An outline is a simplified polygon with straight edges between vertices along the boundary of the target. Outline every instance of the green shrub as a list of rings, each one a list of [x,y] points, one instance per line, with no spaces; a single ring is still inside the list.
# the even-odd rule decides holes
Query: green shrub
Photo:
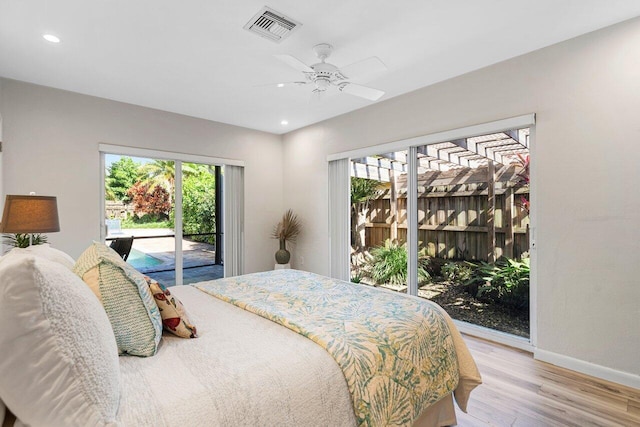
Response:
[[[396,242],[392,242],[388,239],[384,245],[371,249],[369,258],[367,261],[367,269],[372,279],[378,284],[389,284],[400,285],[407,284],[407,262],[408,258],[406,244],[400,245]],[[429,259],[422,250],[419,255],[418,264],[418,279],[420,283],[428,282],[432,279],[427,270],[429,263]]]
[[[452,282],[462,283],[466,282],[470,279],[474,269],[475,265],[467,262],[449,262],[442,266],[441,271],[442,276],[446,279]]]
[[[141,164],[133,161],[132,157],[123,156],[111,164],[107,169],[107,176],[105,180],[105,190],[107,200],[116,200],[128,203],[132,200],[127,191],[144,178],[144,174],[141,169]]]
[[[191,165],[191,171],[183,180],[183,234],[215,233],[216,220],[215,219],[215,175],[202,165]],[[192,240],[211,244],[215,244],[215,234],[204,236],[195,236],[191,237]]]
[[[465,284],[473,290],[477,289],[476,296],[480,299],[498,303],[510,309],[521,311],[525,311],[529,306],[529,288],[530,266],[529,259],[526,258],[520,261],[504,258],[502,258],[494,265],[484,262],[473,272],[472,276]]]

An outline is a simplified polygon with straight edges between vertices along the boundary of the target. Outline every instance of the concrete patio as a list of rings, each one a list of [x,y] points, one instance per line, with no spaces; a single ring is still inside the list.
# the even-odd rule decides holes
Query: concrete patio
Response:
[[[172,229],[123,229],[116,233],[110,233],[106,238],[129,237],[135,237],[132,249],[128,262],[139,271],[153,278],[165,286],[175,286],[175,237]],[[182,243],[183,259],[183,284],[190,284],[206,280],[211,280],[223,277],[223,265],[215,265],[215,247],[210,244],[183,239]]]

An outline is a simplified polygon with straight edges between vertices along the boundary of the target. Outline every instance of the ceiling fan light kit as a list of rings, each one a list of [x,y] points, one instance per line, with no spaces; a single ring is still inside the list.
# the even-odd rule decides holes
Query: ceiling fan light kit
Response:
[[[371,57],[342,68],[351,71],[345,72],[336,66],[325,61],[332,54],[333,46],[327,43],[322,43],[313,47],[314,52],[320,61],[310,66],[290,55],[283,54],[275,56],[294,69],[303,73],[306,81],[301,81],[286,83],[281,83],[277,85],[299,85],[314,84],[312,92],[317,93],[325,92],[333,86],[337,87],[339,91],[373,101],[380,99],[386,93],[380,90],[352,83],[351,79],[357,79],[357,74],[374,74],[386,70],[386,66],[376,57]]]
[[[324,63],[325,59],[329,57],[332,52],[333,48],[333,46],[324,42],[313,47],[313,50],[318,58]]]

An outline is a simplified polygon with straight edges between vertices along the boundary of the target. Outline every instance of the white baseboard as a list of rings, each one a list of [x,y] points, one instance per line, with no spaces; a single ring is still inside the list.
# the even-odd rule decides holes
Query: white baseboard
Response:
[[[535,348],[527,339],[476,325],[471,323],[460,321],[454,319],[454,322],[461,333],[480,338],[533,353],[534,359],[601,379],[634,388],[640,389],[640,376],[606,367],[552,352]]]
[[[578,372],[615,383],[638,389],[640,389],[640,376],[595,364],[545,350],[537,349],[534,352],[534,359],[538,360]]]
[[[470,323],[453,319],[454,322],[461,333],[505,345],[532,353],[534,348],[528,339],[477,325]]]

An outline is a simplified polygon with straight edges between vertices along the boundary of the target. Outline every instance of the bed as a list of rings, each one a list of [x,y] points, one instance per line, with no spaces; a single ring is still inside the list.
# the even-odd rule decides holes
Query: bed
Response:
[[[117,383],[107,384],[96,396],[118,393],[118,400],[108,408],[96,397],[92,402],[102,404],[98,415],[83,418],[73,413],[59,419],[62,424],[72,425],[85,418],[95,425],[152,426],[226,425],[241,426],[362,426],[393,425],[442,426],[455,424],[454,397],[460,409],[465,410],[471,390],[480,383],[480,375],[455,325],[440,307],[426,300],[294,270],[278,270],[170,288],[171,294],[181,301],[198,330],[198,339],[186,339],[164,333],[152,357],[116,356]],[[33,411],[21,404],[12,389],[16,384],[0,377],[0,397],[19,417],[27,420]],[[111,360],[101,361],[101,373],[108,372]],[[54,408],[73,410],[58,402]],[[85,411],[90,404],[84,402],[78,407]],[[35,265],[50,267],[41,259]],[[0,375],[5,367],[0,362]]]

